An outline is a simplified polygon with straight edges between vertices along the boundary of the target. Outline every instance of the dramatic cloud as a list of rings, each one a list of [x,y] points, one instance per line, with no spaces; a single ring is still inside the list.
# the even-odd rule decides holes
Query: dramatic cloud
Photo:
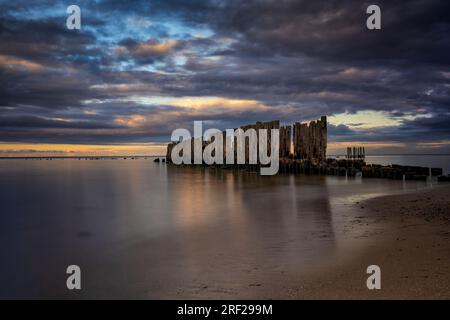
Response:
[[[370,31],[366,28],[366,8],[372,2],[339,0],[319,1],[287,0],[283,1],[219,0],[85,1],[80,3],[82,18],[82,30],[66,30],[65,25],[67,2],[49,1],[3,1],[0,19],[0,144],[15,154],[20,143],[28,150],[56,150],[50,147],[36,149],[25,144],[74,145],[104,145],[161,144],[169,140],[171,130],[180,127],[191,128],[193,120],[204,120],[208,127],[229,128],[261,120],[279,119],[284,123],[312,120],[327,114],[330,120],[329,137],[331,145],[339,149],[350,143],[362,143],[382,151],[384,147],[418,151],[431,146],[437,152],[450,152],[450,15],[450,2],[434,0],[377,1],[382,10],[382,30]]]

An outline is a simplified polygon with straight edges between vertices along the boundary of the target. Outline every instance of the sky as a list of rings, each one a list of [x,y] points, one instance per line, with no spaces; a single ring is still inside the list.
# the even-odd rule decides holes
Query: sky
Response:
[[[450,153],[450,2],[431,0],[400,1],[292,0],[222,0],[78,1],[0,1],[0,156],[61,155],[162,155],[174,128],[192,128],[193,120],[204,120],[204,126],[225,129],[261,121],[280,120],[283,125],[313,120],[328,115],[328,154],[342,154],[347,146],[365,146],[367,154],[406,153]],[[382,30],[369,31],[366,27],[366,8],[372,4],[380,5]],[[67,6],[77,4],[81,10],[81,30],[70,30],[66,28]]]

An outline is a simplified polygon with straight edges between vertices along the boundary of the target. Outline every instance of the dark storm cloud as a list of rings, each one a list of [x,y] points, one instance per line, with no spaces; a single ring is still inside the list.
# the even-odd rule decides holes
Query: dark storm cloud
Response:
[[[5,128],[14,128],[18,129],[23,128],[54,128],[77,129],[105,129],[120,128],[120,126],[115,126],[107,123],[94,121],[66,121],[54,119],[46,119],[38,117],[32,116],[22,116],[18,117],[0,117],[0,127]]]
[[[346,0],[314,1],[298,0],[276,1],[233,1],[155,1],[154,8],[178,14],[191,23],[203,23],[209,25],[226,36],[241,36],[236,48],[241,53],[247,52],[252,56],[303,53],[313,57],[319,57],[339,62],[368,64],[372,63],[376,65],[383,59],[385,63],[414,62],[444,65],[448,66],[450,62],[446,54],[450,49],[450,42],[448,35],[450,3],[446,1],[433,0],[427,1],[381,0],[376,2],[382,9],[383,32],[368,32],[365,26],[366,19],[365,10],[374,1]]]
[[[69,33],[62,23],[47,19],[37,20],[20,19],[9,17],[2,17],[0,24],[0,40],[2,44],[0,51],[0,75],[1,79],[0,96],[0,107],[27,105],[33,105],[48,108],[64,108],[76,105],[80,106],[80,101],[85,98],[95,97],[95,93],[89,90],[89,85],[95,82],[98,65],[105,57],[101,49],[92,47],[97,41],[92,33]],[[70,76],[75,70],[79,73],[85,72],[84,76]]]
[[[422,136],[422,139],[431,140],[435,139],[437,140],[441,139],[442,140],[449,139],[450,135],[450,114],[448,113],[446,114],[436,114],[432,117],[428,118],[421,118],[409,121],[405,121],[403,125],[400,129],[408,134],[413,135],[416,139],[420,139]],[[430,134],[432,131],[432,135]]]
[[[114,143],[167,140],[171,129],[177,126],[190,126],[193,120],[204,120],[220,128],[232,127],[260,120],[280,119],[284,123],[314,119],[324,114],[354,113],[363,110],[375,110],[401,120],[396,127],[361,130],[364,124],[330,125],[330,141],[388,141],[449,140],[449,133],[443,122],[449,120],[450,83],[450,3],[446,1],[423,0],[405,1],[376,1],[382,10],[382,31],[369,32],[365,26],[367,1],[304,1],[300,0],[272,1],[167,0],[131,1],[81,1],[83,30],[70,32],[65,27],[65,5],[52,1],[7,2],[3,6],[0,23],[0,129],[1,141],[25,141],[71,143]],[[261,109],[191,111],[162,103],[149,105],[128,99],[135,96],[192,97],[214,96],[230,99],[256,100],[266,107]],[[136,124],[132,116],[143,116]]]
[[[0,24],[0,32],[2,40],[2,53],[28,59],[32,59],[37,62],[44,63],[52,63],[63,57],[57,57],[60,55],[85,55],[91,53],[85,49],[88,44],[92,44],[95,40],[94,35],[87,33],[69,33],[63,24],[50,19],[36,20],[21,20],[11,17],[2,17]]]

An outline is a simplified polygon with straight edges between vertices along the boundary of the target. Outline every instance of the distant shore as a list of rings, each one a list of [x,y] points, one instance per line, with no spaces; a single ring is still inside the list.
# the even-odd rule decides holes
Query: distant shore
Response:
[[[333,272],[320,276],[309,282],[291,298],[360,299],[450,299],[450,277],[448,273],[450,269],[450,185],[447,184],[428,190],[405,194],[385,196],[371,199],[354,205],[354,209],[361,213],[357,221],[352,222],[356,225],[371,225],[373,232],[366,235],[369,239],[370,244],[361,256],[356,258],[350,263],[336,266]],[[381,267],[381,290],[368,290],[365,286],[366,277],[365,268],[373,263]]]
[[[131,156],[127,155],[118,155],[100,156],[96,156],[89,155],[85,156],[14,156],[0,157],[0,160],[9,159],[93,159],[98,158],[102,159],[119,158],[165,158],[165,156],[149,155],[135,155]]]

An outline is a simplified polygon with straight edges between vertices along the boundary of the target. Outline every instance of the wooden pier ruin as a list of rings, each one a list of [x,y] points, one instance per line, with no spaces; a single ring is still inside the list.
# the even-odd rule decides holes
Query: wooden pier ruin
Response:
[[[433,168],[413,166],[405,166],[393,164],[387,166],[365,163],[366,152],[363,146],[348,147],[345,159],[326,158],[327,144],[327,116],[322,116],[319,120],[303,123],[297,122],[292,125],[280,126],[280,121],[260,122],[239,127],[243,130],[255,129],[257,133],[259,129],[279,129],[279,173],[310,174],[346,176],[358,176],[372,178],[379,178],[407,180],[424,180],[432,176],[442,176],[443,170],[439,168]],[[259,171],[260,164],[249,164],[248,140],[245,144],[245,164],[222,164],[216,164],[211,166],[226,169],[244,170],[254,172]],[[173,142],[168,144],[166,156],[166,163],[172,164],[171,155],[173,147],[180,142]],[[224,160],[226,153],[226,133],[224,130],[223,134]],[[206,166],[206,164],[183,164],[180,166]],[[202,141],[203,150],[211,141]],[[192,154],[194,149],[194,139],[190,139]],[[270,151],[271,137],[268,133],[268,149]],[[234,148],[235,163],[237,150]],[[234,142],[236,146],[236,137]]]

